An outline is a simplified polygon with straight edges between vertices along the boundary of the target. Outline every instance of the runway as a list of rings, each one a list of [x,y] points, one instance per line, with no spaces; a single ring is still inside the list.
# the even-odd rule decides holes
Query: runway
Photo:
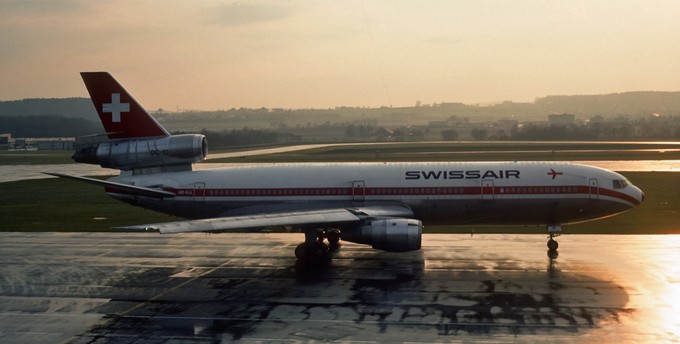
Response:
[[[560,256],[553,260],[546,255],[545,235],[424,235],[423,250],[407,253],[385,253],[366,246],[344,243],[331,264],[321,271],[297,267],[292,251],[302,238],[302,234],[278,234],[160,235],[153,233],[0,233],[0,343],[207,343],[239,341],[249,343],[280,343],[322,341],[359,342],[611,342],[680,342],[680,268],[676,261],[680,246],[680,236],[635,236],[567,235],[560,237]]]

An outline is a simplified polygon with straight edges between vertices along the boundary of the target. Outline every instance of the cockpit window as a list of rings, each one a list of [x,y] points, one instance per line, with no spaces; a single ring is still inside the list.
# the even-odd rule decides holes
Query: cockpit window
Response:
[[[627,180],[623,179],[619,180],[613,180],[613,188],[616,189],[622,189],[628,186],[629,184]]]

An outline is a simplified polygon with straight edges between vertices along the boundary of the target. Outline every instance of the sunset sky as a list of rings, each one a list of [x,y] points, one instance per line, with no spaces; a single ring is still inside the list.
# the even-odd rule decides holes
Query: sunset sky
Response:
[[[413,106],[418,100],[424,104],[444,102],[483,103],[508,100],[522,102],[549,95],[597,94],[631,91],[680,91],[680,1],[483,1],[82,1],[0,1],[0,100],[86,96],[79,71],[109,71],[149,110],[227,109],[235,107],[329,108],[339,106]]]

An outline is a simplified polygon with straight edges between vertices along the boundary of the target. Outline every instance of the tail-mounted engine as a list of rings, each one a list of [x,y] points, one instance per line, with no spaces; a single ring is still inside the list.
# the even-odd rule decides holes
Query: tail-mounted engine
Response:
[[[341,235],[343,240],[363,244],[371,244],[373,248],[387,251],[398,252],[417,250],[421,248],[422,234],[422,225],[421,221],[415,219],[397,218],[391,218],[368,221],[353,229],[344,229]]]
[[[76,145],[76,151],[73,158],[76,162],[98,164],[106,168],[113,168],[127,171],[155,167],[187,165],[205,160],[208,153],[207,141],[204,135],[194,134],[186,134],[152,138],[147,138],[116,140],[93,143],[81,143]]]

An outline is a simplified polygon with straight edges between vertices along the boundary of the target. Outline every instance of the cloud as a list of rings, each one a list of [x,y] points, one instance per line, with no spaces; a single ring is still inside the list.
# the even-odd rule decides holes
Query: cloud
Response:
[[[214,22],[221,25],[228,26],[243,26],[258,23],[275,21],[288,18],[293,12],[293,7],[282,5],[279,3],[245,3],[237,2],[217,9],[214,15]]]

